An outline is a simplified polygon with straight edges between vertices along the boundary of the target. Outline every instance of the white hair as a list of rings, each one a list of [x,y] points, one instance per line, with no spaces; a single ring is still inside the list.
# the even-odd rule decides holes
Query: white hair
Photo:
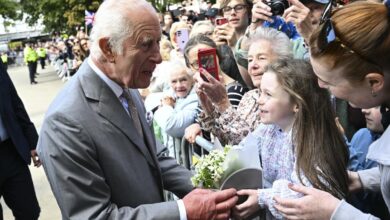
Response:
[[[144,0],[105,0],[101,5],[96,13],[93,27],[91,31],[90,37],[91,47],[91,54],[97,58],[101,57],[102,52],[99,46],[99,40],[102,38],[108,38],[109,45],[111,46],[112,50],[118,54],[123,54],[123,42],[127,39],[132,36],[134,25],[130,15],[134,14],[138,9],[143,8],[155,12],[154,8],[149,3]]]
[[[185,70],[187,75],[190,79],[192,79],[192,75],[188,68],[187,67],[182,61],[178,60],[172,60],[174,61],[169,61],[169,64],[166,66],[168,66],[167,71],[169,74],[169,80],[170,80],[172,73],[177,72],[179,70]]]
[[[278,59],[283,58],[292,58],[293,56],[292,44],[290,40],[286,34],[282,32],[272,28],[257,27],[255,34],[251,36],[250,40],[250,44],[263,40],[270,42],[272,51],[276,55]]]
[[[193,26],[191,31],[190,38],[196,35],[196,34],[200,34],[198,32],[198,29],[204,26],[206,26],[210,28],[213,33],[214,29],[214,25],[208,20],[205,20],[203,21],[197,21]]]

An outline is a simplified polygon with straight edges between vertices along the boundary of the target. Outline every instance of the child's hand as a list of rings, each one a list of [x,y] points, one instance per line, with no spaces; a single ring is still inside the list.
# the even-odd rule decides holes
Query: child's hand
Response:
[[[232,214],[235,220],[236,219],[246,219],[254,213],[258,211],[261,208],[258,204],[258,192],[257,190],[247,189],[248,190],[243,190],[237,191],[237,196],[243,196],[247,194],[248,198],[244,203],[237,205],[233,208],[233,212]]]

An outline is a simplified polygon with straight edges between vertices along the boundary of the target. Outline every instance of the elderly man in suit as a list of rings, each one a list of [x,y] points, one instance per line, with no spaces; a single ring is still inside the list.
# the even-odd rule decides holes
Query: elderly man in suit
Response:
[[[1,60],[0,63],[0,198],[3,196],[5,202],[12,211],[16,219],[30,219],[28,220],[38,219],[40,211],[28,165],[33,157],[34,166],[40,167],[40,163],[35,150],[38,139],[38,134],[26,111],[22,102],[18,95],[16,90]],[[0,219],[3,220],[2,208],[0,204]]]
[[[47,112],[38,145],[38,152],[64,219],[228,219],[231,209],[237,201],[236,191],[232,189],[216,192],[198,189],[193,190],[190,181],[191,173],[177,164],[173,158],[166,157],[159,153],[152,131],[145,118],[145,110],[137,88],[145,88],[149,85],[151,76],[156,64],[160,63],[159,43],[161,36],[161,31],[157,16],[153,8],[144,0],[105,0],[96,13],[94,26],[91,35],[91,55],[64,89],[56,98]],[[163,198],[163,188],[173,192],[183,200],[164,202]]]

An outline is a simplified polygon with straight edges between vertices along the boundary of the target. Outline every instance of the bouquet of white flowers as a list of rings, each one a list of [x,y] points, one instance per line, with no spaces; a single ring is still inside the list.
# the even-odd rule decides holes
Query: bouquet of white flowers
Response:
[[[207,155],[202,156],[196,164],[195,167],[195,174],[191,179],[194,186],[203,188],[214,189],[219,188],[221,179],[225,171],[223,167],[224,162],[227,154],[231,148],[231,146],[227,146],[222,150],[213,150]]]
[[[195,174],[191,179],[194,186],[197,187],[212,189],[217,189],[229,187],[233,187],[237,189],[243,189],[247,187],[253,188],[254,187],[260,187],[262,183],[262,176],[259,156],[257,146],[257,139],[250,134],[243,143],[242,145],[234,146],[227,145],[224,148],[216,146],[208,155],[203,155],[195,165]]]

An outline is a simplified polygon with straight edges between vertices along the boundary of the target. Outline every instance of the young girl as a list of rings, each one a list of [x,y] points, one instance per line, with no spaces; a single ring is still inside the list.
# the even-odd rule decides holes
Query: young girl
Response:
[[[361,108],[369,108],[381,105],[382,121],[385,131],[381,137],[371,145],[367,155],[368,159],[378,162],[379,167],[363,171],[349,173],[351,191],[359,190],[380,192],[386,203],[388,211],[390,211],[390,149],[389,145],[390,137],[390,131],[388,127],[390,120],[390,64],[389,60],[390,54],[390,1],[385,1],[384,4],[365,1],[359,1],[347,5],[331,13],[327,13],[318,29],[313,32],[310,42],[311,61],[321,87],[328,89],[334,96],[347,100],[351,105]],[[325,192],[293,184],[290,189],[301,192],[306,195],[298,199],[279,199],[277,208],[291,219],[329,219],[331,215],[333,220],[356,219],[379,219],[371,215],[361,212],[343,200],[339,200]]]
[[[348,160],[348,151],[343,138],[336,125],[334,113],[333,113],[328,92],[318,86],[317,81],[310,64],[304,61],[288,59],[289,60],[280,60],[270,65],[264,74],[260,86],[260,97],[258,101],[260,106],[261,125],[252,133],[259,139],[259,150],[263,171],[265,189],[253,190],[240,190],[237,195],[249,195],[247,201],[235,207],[234,214],[237,218],[246,218],[261,208],[267,208],[275,218],[283,218],[274,208],[274,196],[287,197],[297,197],[301,195],[288,189],[288,182],[299,183],[324,190],[339,198],[344,198],[347,193],[347,175],[346,168]]]

